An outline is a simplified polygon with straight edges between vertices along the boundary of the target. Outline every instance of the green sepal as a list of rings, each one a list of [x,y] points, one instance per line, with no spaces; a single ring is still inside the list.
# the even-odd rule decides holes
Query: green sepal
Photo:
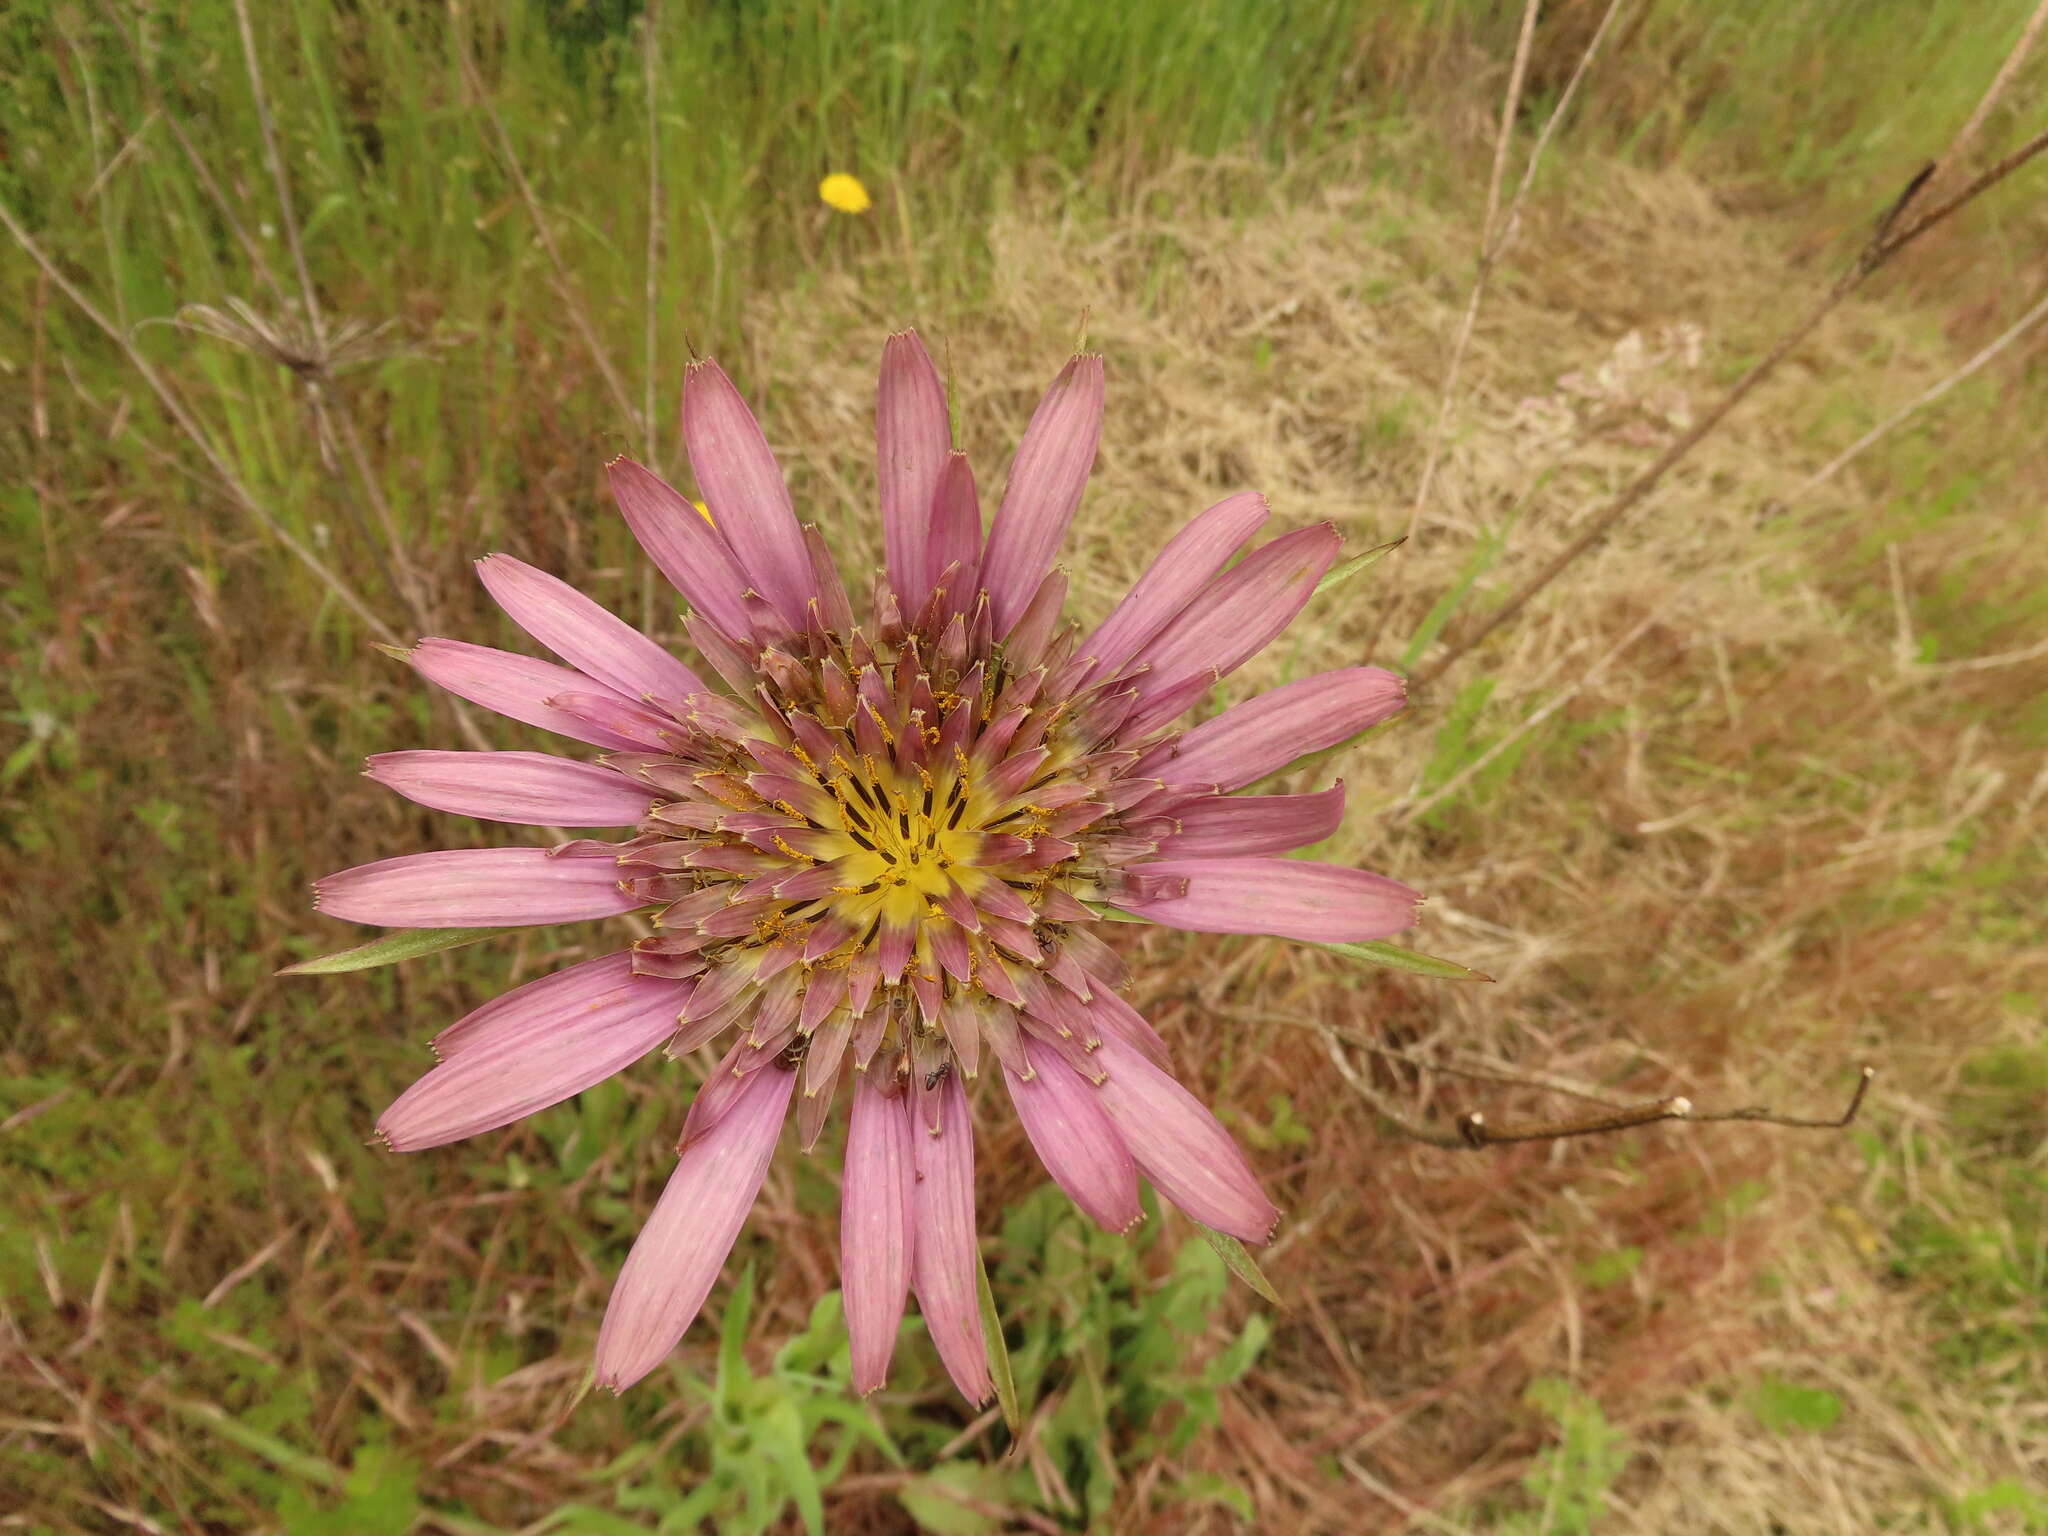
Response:
[[[301,962],[280,969],[276,974],[284,976],[337,974],[377,968],[465,946],[516,931],[514,927],[403,930],[390,933],[361,946]]]
[[[1363,963],[1403,970],[1437,979],[1494,982],[1493,977],[1450,961],[1381,941],[1353,942],[1327,942],[1303,940],[1286,940],[1340,954]],[[1164,926],[1104,903],[1086,902],[1099,917],[1107,921]]]
[[[1405,536],[1363,551],[1329,569],[1317,584],[1313,596],[1319,596],[1354,577],[1392,552],[1407,541]]]
[[[1281,1298],[1242,1242],[1234,1237],[1197,1223],[1202,1235],[1230,1271],[1261,1297],[1277,1307],[1283,1305]]]
[[[1364,963],[1408,971],[1417,974],[1445,980],[1493,982],[1493,977],[1450,961],[1381,941],[1357,942],[1332,942],[1298,941],[1341,954]]]
[[[986,1350],[1002,1416],[1013,1440],[1021,1436],[1022,1418],[1013,1369],[1002,1325],[984,1263],[977,1247],[976,1256],[977,1296]]]

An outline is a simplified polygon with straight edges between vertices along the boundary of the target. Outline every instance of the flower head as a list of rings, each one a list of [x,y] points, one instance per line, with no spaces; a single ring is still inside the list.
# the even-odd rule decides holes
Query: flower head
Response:
[[[434,1042],[441,1061],[379,1120],[389,1145],[412,1151],[493,1129],[592,1086],[667,1042],[671,1056],[719,1042],[724,1055],[687,1112],[674,1173],[619,1277],[598,1343],[598,1379],[618,1389],[653,1370],[692,1322],[736,1238],[791,1107],[808,1150],[848,1084],[841,1265],[857,1388],[881,1385],[908,1295],[915,1291],[947,1370],[970,1400],[991,1391],[976,1294],[972,1089],[999,1077],[1048,1172],[1093,1220],[1118,1231],[1139,1220],[1138,1175],[1201,1223],[1262,1242],[1278,1215],[1227,1132],[1170,1073],[1163,1041],[1121,997],[1124,963],[1096,932],[1101,903],[1180,929],[1339,941],[1379,939],[1410,923],[1418,894],[1383,875],[1280,857],[1335,830],[1344,792],[1245,796],[1235,791],[1396,713],[1405,697],[1392,673],[1355,666],[1288,683],[1183,731],[1175,720],[1281,631],[1307,601],[1338,548],[1328,524],[1285,533],[1236,558],[1269,517],[1257,494],[1231,495],[1190,522],[1092,633],[1062,620],[1066,581],[1053,564],[1096,454],[1104,388],[1100,358],[1074,357],[1038,404],[987,532],[967,458],[954,450],[942,381],[914,333],[886,344],[876,414],[885,561],[859,614],[814,527],[802,524],[757,422],[715,362],[695,363],[684,386],[684,436],[709,515],[631,460],[610,465],[611,488],[633,533],[689,604],[685,626],[708,677],[554,577],[503,554],[478,564],[487,590],[560,664],[438,638],[408,653],[422,674],[468,700],[600,749],[594,763],[534,753],[394,752],[371,759],[370,775],[427,807],[511,823],[634,828],[625,841],[432,852],[372,863],[317,882],[317,904],[332,916],[402,927],[495,926],[651,913],[650,937],[516,989],[454,1024]]]
[[[821,179],[818,190],[820,200],[830,207],[842,213],[855,214],[866,212],[872,205],[871,197],[864,185],[857,177],[847,173],[832,173]]]

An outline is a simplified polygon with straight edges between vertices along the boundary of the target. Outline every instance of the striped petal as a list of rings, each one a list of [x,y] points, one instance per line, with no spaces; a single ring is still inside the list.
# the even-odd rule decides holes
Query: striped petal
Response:
[[[1324,673],[1276,688],[1233,707],[1148,754],[1132,769],[1133,777],[1160,777],[1170,784],[1206,784],[1229,790],[1253,783],[1308,754],[1329,748],[1397,714],[1406,704],[1405,686],[1398,676],[1381,668],[1355,667]]]
[[[1097,660],[1096,677],[1112,677],[1186,607],[1266,521],[1269,514],[1264,496],[1245,492],[1226,499],[1196,517],[1169,542],[1100,627],[1079,649],[1079,655]]]
[[[1043,397],[1019,445],[1004,496],[993,523],[983,561],[982,580],[990,598],[995,635],[1006,635],[1044,579],[1077,508],[1098,448],[1103,405],[1103,367],[1101,357],[1086,353],[1072,359]]]
[[[705,690],[701,679],[660,645],[561,580],[509,555],[494,554],[476,562],[480,577],[493,598],[522,629],[579,671],[630,698],[650,697],[674,701]]]
[[[749,1074],[739,1099],[711,1130],[684,1149],[659,1201],[635,1242],[612,1293],[596,1347],[596,1373],[598,1384],[618,1392],[647,1375],[670,1353],[696,1317],[723,1266],[766,1177],[795,1082],[795,1073],[771,1068]]]
[[[688,500],[653,473],[630,459],[620,458],[606,466],[611,489],[624,518],[639,544],[687,602],[726,634],[737,636],[751,632],[740,594],[748,583],[724,538]]]
[[[577,671],[530,657],[454,640],[427,637],[407,653],[407,660],[426,678],[449,691],[504,716],[593,745],[613,750],[636,750],[639,744],[632,738],[593,723],[548,702],[556,697],[595,694],[615,698],[620,707],[631,708],[630,701]]]
[[[859,1073],[853,1095],[842,1178],[841,1247],[842,1285],[856,1393],[865,1395],[883,1386],[906,1306],[916,1237],[913,1191],[916,1181],[912,1125],[907,1096],[885,1097],[866,1073]]]
[[[1183,1086],[1118,1037],[1106,1033],[1097,1055],[1108,1077],[1098,1091],[1103,1108],[1122,1135],[1134,1159],[1161,1194],[1198,1222],[1246,1241],[1265,1242],[1279,1218],[1240,1149],[1215,1117]]]
[[[936,495],[951,452],[951,432],[944,386],[926,348],[913,330],[890,336],[885,344],[877,397],[876,418],[879,493],[889,582],[907,614],[915,615],[923,605],[938,570],[929,559]]]
[[[530,752],[478,752],[418,750],[378,754],[367,759],[366,775],[416,803],[447,812],[489,820],[539,826],[607,827],[632,825],[644,816],[656,797],[611,768]]]
[[[1022,1048],[1033,1074],[1027,1079],[1006,1068],[1005,1079],[1021,1124],[1051,1177],[1089,1217],[1111,1232],[1127,1232],[1142,1219],[1135,1165],[1122,1137],[1098,1100],[1097,1090],[1042,1041],[1026,1040]]]
[[[994,1393],[976,1293],[979,1258],[976,1245],[973,1128],[959,1073],[952,1073],[939,1085],[939,1130],[935,1133],[914,1126],[912,1138],[916,1175],[913,1194],[915,1233],[912,1258],[913,1285],[934,1344],[954,1384],[970,1403],[981,1404]]]
[[[1260,857],[1169,858],[1129,867],[1134,872],[1188,882],[1185,894],[1146,900],[1128,899],[1121,903],[1134,913],[1165,925],[1192,931],[1271,935],[1314,942],[1358,942],[1384,938],[1413,924],[1421,894],[1393,879],[1361,870],[1293,859]]]
[[[378,1132],[395,1151],[413,1151],[441,1145],[501,1127],[600,1083],[642,1058],[676,1030],[678,1013],[692,984],[634,975],[629,954],[614,954],[558,972],[495,1000],[444,1032],[457,1049],[406,1091],[379,1119]]]
[[[950,453],[938,481],[927,548],[929,578],[935,584],[951,566],[958,568],[950,580],[950,607],[955,611],[965,611],[978,587],[982,548],[982,530],[977,486],[965,453]]]
[[[577,921],[626,913],[645,903],[620,889],[620,868],[608,848],[600,852],[575,850],[558,854],[543,848],[487,848],[434,851],[391,858],[351,868],[314,882],[314,906],[323,913],[346,920],[400,928],[513,926]]]
[[[1172,859],[1212,856],[1243,856],[1286,851],[1319,842],[1333,834],[1341,824],[1346,794],[1341,783],[1322,793],[1262,796],[1210,796],[1171,812],[1180,829],[1160,840],[1160,855]]]
[[[1136,663],[1147,669],[1134,680],[1141,697],[1148,700],[1195,676],[1222,677],[1259,651],[1293,621],[1338,551],[1339,539],[1333,527],[1326,523],[1274,538],[1205,587],[1137,653]]]
[[[711,514],[751,584],[785,622],[800,630],[807,627],[809,602],[817,595],[808,555],[784,477],[757,422],[733,384],[714,361],[693,362],[686,374],[682,424],[691,464]],[[752,626],[744,626],[735,633],[750,633]]]

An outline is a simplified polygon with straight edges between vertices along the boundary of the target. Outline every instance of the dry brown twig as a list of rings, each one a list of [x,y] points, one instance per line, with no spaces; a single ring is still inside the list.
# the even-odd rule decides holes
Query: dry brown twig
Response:
[[[1509,249],[1520,227],[1520,213],[1544,155],[1619,10],[1622,0],[1611,0],[1531,150],[1522,174],[1503,217],[1500,211],[1500,194],[1520,103],[1540,0],[1526,0],[1517,46],[1503,100],[1479,244],[1477,266],[1460,327],[1454,339],[1421,474],[1404,537],[1415,537],[1439,468],[1463,364],[1493,271]]]
[[[1873,1066],[1862,1066],[1849,1105],[1836,1117],[1822,1118],[1793,1115],[1765,1106],[1747,1106],[1730,1110],[1700,1112],[1688,1097],[1676,1096],[1631,1104],[1604,1103],[1593,1113],[1543,1122],[1494,1127],[1479,1110],[1459,1114],[1452,1130],[1439,1130],[1416,1123],[1390,1105],[1384,1096],[1363,1078],[1346,1056],[1336,1032],[1320,1028],[1329,1056],[1340,1073],[1390,1129],[1403,1136],[1444,1150],[1481,1150],[1493,1146],[1608,1134],[1667,1121],[1702,1124],[1742,1121],[1796,1129],[1844,1129],[1855,1122],[1877,1072]],[[1491,1080],[1512,1081],[1433,1062],[1420,1062],[1393,1048],[1368,1046],[1376,1053],[1436,1071]]]
[[[1412,687],[1426,687],[1518,614],[1541,591],[1597,544],[1762,382],[1773,373],[1854,290],[1911,245],[2048,149],[2048,130],[2043,130],[1925,213],[1909,219],[1914,206],[1924,204],[1939,167],[1933,161],[1916,174],[1877,221],[1871,237],[1837,280],[1779,340],[1688,430],[1590,520],[1581,532],[1495,610],[1412,678]],[[1987,92],[1987,99],[2002,90],[2008,75],[2004,69]],[[2031,28],[2016,45],[2017,54],[2031,41]]]

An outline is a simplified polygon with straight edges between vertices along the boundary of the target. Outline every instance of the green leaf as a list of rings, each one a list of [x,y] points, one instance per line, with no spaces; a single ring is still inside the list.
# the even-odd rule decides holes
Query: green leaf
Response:
[[[1405,543],[1407,538],[1403,536],[1365,551],[1329,569],[1319,582],[1312,595],[1318,596],[1351,579]]]
[[[934,1468],[931,1473],[907,1483],[897,1491],[899,1500],[921,1529],[936,1536],[987,1536],[1004,1528],[1003,1518],[968,1506],[962,1499],[972,1499],[981,1504],[1005,1505],[1003,1479],[999,1469],[972,1462],[949,1462]]]
[[[401,930],[357,947],[284,967],[276,973],[285,976],[334,974],[373,969],[469,945],[516,931],[514,927]]]
[[[1368,964],[1403,970],[1439,979],[1492,982],[1495,978],[1450,961],[1380,941],[1356,942],[1325,942],[1294,940],[1312,947],[1329,950]],[[1149,924],[1149,920],[1103,903],[1087,902],[1088,906],[1102,919],[1114,922]]]
[[[1832,1427],[1840,1417],[1843,1403],[1836,1395],[1824,1389],[1805,1387],[1772,1374],[1760,1380],[1748,1398],[1751,1411],[1766,1430],[1779,1434],[1797,1431],[1818,1432]]]
[[[1309,941],[1298,941],[1339,953],[1364,963],[1398,969],[1439,979],[1492,982],[1495,978],[1449,961],[1381,941],[1316,943]]]
[[[1022,1420],[1015,1380],[1003,1328],[985,1266],[977,1249],[977,1294],[986,1349],[1004,1422],[1013,1438],[1021,1434]]]
[[[1274,1305],[1282,1305],[1280,1297],[1243,1244],[1234,1237],[1198,1224],[1204,1237],[1231,1272],[1262,1297]]]

